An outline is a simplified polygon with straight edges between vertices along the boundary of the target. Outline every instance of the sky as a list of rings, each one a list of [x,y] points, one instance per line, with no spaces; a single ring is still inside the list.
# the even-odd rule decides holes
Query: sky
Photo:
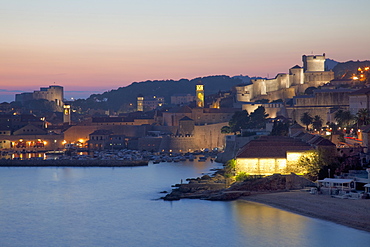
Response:
[[[281,72],[286,73],[294,64],[302,65],[302,55],[326,53],[326,57],[341,62],[352,60],[370,60],[370,0],[153,0],[65,0],[61,1],[41,0],[0,0],[0,102],[14,100],[15,93],[28,92],[52,85],[59,85],[64,87],[66,98],[85,98],[94,93],[100,93],[136,82],[150,80],[193,78],[212,75],[242,75],[272,77]]]

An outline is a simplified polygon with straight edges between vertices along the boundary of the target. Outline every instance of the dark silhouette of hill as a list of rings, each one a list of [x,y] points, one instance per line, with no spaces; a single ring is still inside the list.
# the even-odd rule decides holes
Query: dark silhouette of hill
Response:
[[[186,79],[174,80],[161,80],[138,82],[134,82],[128,86],[105,92],[101,94],[93,94],[88,98],[86,100],[82,99],[74,101],[72,105],[80,107],[82,110],[93,109],[100,109],[117,111],[126,104],[132,104],[136,106],[137,97],[140,93],[145,96],[161,96],[165,98],[165,102],[169,103],[172,95],[179,94],[190,94],[195,95],[195,87],[197,83],[203,83],[206,95],[214,94],[220,91],[229,91],[233,86],[244,83],[238,78],[232,78],[225,75],[218,75],[216,76],[211,76],[195,78],[191,80]]]
[[[338,63],[337,61],[330,59],[326,59],[325,62],[325,69],[326,71],[333,70],[333,69]]]
[[[344,78],[348,79],[349,78],[354,74],[356,74],[358,68],[361,67],[370,66],[370,62],[369,60],[361,61],[354,61],[350,60],[352,61],[342,62],[338,63],[333,69],[335,78]]]

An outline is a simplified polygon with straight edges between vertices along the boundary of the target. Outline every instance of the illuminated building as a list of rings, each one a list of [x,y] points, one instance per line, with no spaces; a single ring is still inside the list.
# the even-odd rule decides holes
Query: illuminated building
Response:
[[[155,109],[164,105],[164,97],[152,96],[144,96],[140,94],[137,98],[137,111],[149,111]]]
[[[259,139],[250,141],[249,143],[242,147],[235,157],[236,161],[236,173],[245,172],[250,175],[271,175],[275,173],[285,174],[289,174],[292,172],[302,172],[295,165],[304,152],[313,149],[309,144],[289,137],[262,136]]]
[[[314,150],[324,150],[329,155],[336,155],[336,145],[330,141],[320,136],[305,133],[301,131],[294,134],[290,137],[274,136],[261,136],[259,139],[251,141],[242,147],[235,157],[236,161],[236,173],[244,172],[250,175],[271,175],[275,173],[285,174],[296,173],[302,173],[306,172],[296,165],[302,155],[308,155],[305,151]]]
[[[45,99],[49,101],[56,102],[54,103],[58,106],[62,108],[63,104],[64,91],[62,86],[58,86],[54,85],[52,86],[46,87],[42,87],[39,91],[35,91],[32,93],[28,93],[28,92],[15,95],[15,101],[24,103],[27,101],[32,100]]]
[[[280,73],[275,76],[275,78],[269,79],[252,79],[250,84],[242,84],[235,87],[236,93],[236,101],[240,103],[254,101],[260,99],[268,99],[271,101],[279,99],[284,99],[291,98],[299,94],[304,92],[307,87],[316,87],[324,85],[334,79],[334,71],[325,71],[325,54],[321,55],[302,55],[303,67],[297,65],[289,69],[289,73]]]
[[[71,106],[68,104],[66,104],[62,107],[64,108],[63,113],[63,122],[69,124],[67,125],[71,125]]]
[[[141,94],[137,96],[137,111],[143,111],[144,109],[143,103],[144,99],[143,94],[142,96]]]
[[[204,85],[201,84],[197,84],[196,87],[196,106],[199,108],[204,108]]]

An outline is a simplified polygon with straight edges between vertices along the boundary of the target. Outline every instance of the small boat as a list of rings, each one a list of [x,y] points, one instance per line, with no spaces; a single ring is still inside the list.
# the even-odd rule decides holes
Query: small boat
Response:
[[[199,157],[198,161],[201,162],[205,162],[207,159],[207,157],[203,156],[201,157]]]

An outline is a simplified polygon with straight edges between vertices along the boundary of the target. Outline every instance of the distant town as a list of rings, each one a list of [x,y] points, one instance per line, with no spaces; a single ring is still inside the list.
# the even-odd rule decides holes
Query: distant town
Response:
[[[342,63],[328,69],[326,55],[302,55],[302,64],[287,69],[287,73],[281,73],[272,78],[260,78],[217,76],[189,80],[135,83],[127,87],[92,96],[85,100],[68,101],[64,99],[64,86],[54,84],[34,91],[17,94],[13,103],[0,103],[0,144],[1,158],[27,160],[43,158],[45,153],[62,153],[72,158],[83,152],[94,152],[126,150],[133,150],[155,154],[185,154],[214,152],[218,154],[217,161],[224,163],[233,162],[232,172],[235,177],[294,173],[310,175],[313,180],[321,179],[322,183],[329,186],[341,184],[341,188],[369,191],[370,183],[369,179],[370,109],[370,62],[351,62],[345,70]],[[346,178],[342,181],[329,180],[334,178]]]

